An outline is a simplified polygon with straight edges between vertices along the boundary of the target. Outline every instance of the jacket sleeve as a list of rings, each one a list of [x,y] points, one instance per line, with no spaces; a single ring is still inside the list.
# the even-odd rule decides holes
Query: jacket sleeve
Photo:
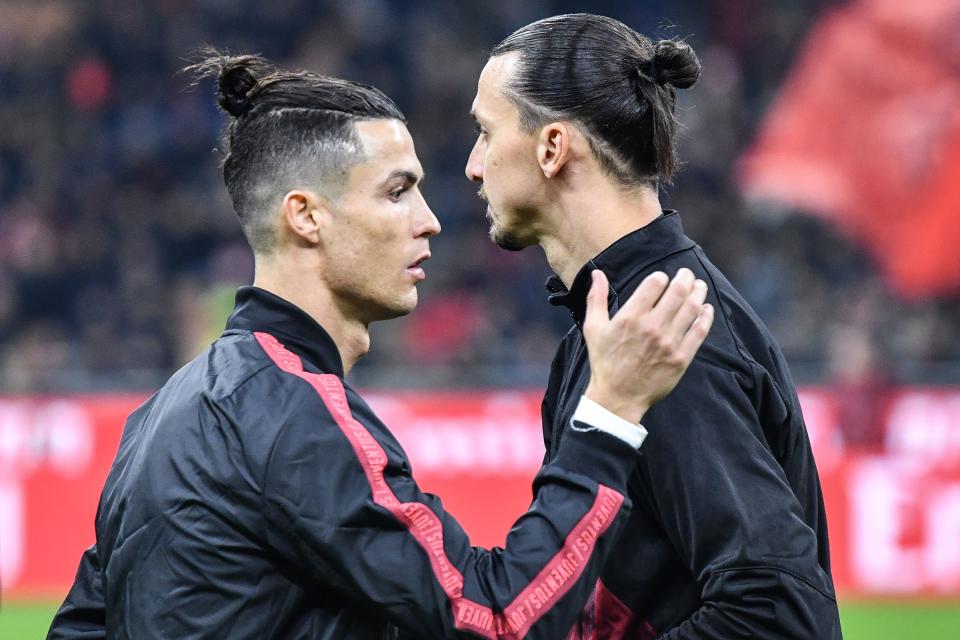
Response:
[[[102,587],[102,578],[96,544],[89,548],[82,556],[74,583],[64,602],[56,614],[47,635],[47,640],[58,640],[76,639],[89,640],[106,638],[104,597]]]
[[[599,571],[627,517],[626,480],[636,466],[637,450],[618,439],[601,432],[570,432],[553,462],[542,469],[535,480],[535,502],[511,529],[504,549],[487,550],[471,546],[466,533],[435,497],[420,491],[402,450],[362,401],[351,392],[351,402],[336,376],[299,373],[312,386],[311,397],[295,400],[266,465],[264,491],[268,545],[288,562],[306,568],[313,583],[336,589],[353,605],[420,638],[562,638],[569,632],[596,582]]]
[[[830,579],[819,565],[817,540],[813,531],[805,524],[799,504],[767,443],[751,402],[733,373],[696,360],[680,383],[677,390],[652,409],[643,420],[652,433],[645,447],[651,476],[650,486],[666,532],[700,584],[702,607],[677,626],[658,637],[667,640],[698,640],[769,637],[802,639],[839,637],[838,611]],[[670,429],[658,428],[670,422]]]

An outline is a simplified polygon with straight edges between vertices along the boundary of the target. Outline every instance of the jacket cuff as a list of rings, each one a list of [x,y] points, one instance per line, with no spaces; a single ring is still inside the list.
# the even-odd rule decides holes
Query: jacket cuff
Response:
[[[582,395],[571,421],[571,429],[581,431],[600,430],[619,438],[636,449],[641,447],[648,434],[642,424],[634,424],[624,419],[584,395]]]
[[[628,479],[635,469],[639,458],[637,449],[618,437],[597,429],[586,431],[566,429],[555,457],[552,462],[568,471],[584,476],[626,495]]]

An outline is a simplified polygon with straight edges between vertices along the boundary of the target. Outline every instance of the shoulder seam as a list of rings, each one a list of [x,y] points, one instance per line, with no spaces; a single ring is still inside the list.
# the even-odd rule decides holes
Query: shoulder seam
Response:
[[[699,254],[693,249],[694,255],[710,281],[710,286],[715,293],[716,300],[717,304],[720,308],[720,316],[723,320],[724,326],[736,350],[742,361],[752,369],[753,359],[744,353],[730,326],[727,318],[726,307],[719,293],[715,280]]]
[[[229,400],[242,388],[249,382],[260,374],[265,370],[270,368],[271,363],[269,361],[261,363],[263,364],[250,372],[247,376],[237,383],[231,391],[221,398],[223,400]],[[238,332],[232,335],[234,335],[241,339],[246,338],[244,337],[254,338],[253,333],[251,332],[241,332],[238,330],[234,330]],[[220,374],[218,373],[213,374],[214,377]]]
[[[727,319],[726,308],[718,293],[716,299],[719,306],[726,330],[738,354],[753,376],[757,375],[758,371],[767,375],[774,385],[781,399],[787,407],[791,406],[778,381],[769,371],[741,348],[741,344],[732,330]],[[697,260],[710,280],[710,285],[716,293],[717,289],[715,281],[700,255],[695,249],[693,252]],[[706,364],[713,364],[702,359],[698,353],[695,359]],[[742,376],[743,372],[732,371],[735,375]]]
[[[223,397],[223,400],[228,400],[233,398],[233,396],[249,382],[255,378],[264,371],[270,368],[269,364],[265,363],[264,365],[258,368],[248,375],[248,376],[238,383],[230,393]]]

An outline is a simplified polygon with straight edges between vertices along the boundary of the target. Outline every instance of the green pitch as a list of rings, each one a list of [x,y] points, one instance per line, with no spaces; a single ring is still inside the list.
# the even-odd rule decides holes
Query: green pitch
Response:
[[[0,637],[4,640],[32,640],[44,638],[50,623],[59,605],[52,603],[44,603],[10,602],[5,600],[0,605]]]
[[[845,640],[960,640],[960,602],[952,604],[909,604],[894,602],[858,602],[841,604],[841,613]],[[0,609],[0,638],[7,640],[34,640],[43,638],[58,605],[50,603],[13,603],[5,602]]]
[[[873,602],[841,602],[840,610],[845,640],[960,640],[960,602],[932,603],[907,603],[892,601],[877,601]]]

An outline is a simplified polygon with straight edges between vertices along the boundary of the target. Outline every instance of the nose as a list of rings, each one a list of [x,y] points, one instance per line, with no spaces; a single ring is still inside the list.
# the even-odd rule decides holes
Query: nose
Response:
[[[467,179],[474,182],[483,182],[483,151],[482,147],[484,143],[481,136],[478,136],[468,158],[465,168],[465,174]]]
[[[417,219],[418,223],[415,232],[415,237],[419,238],[422,237],[428,238],[438,235],[441,231],[441,226],[437,218],[425,200],[421,196],[422,206],[420,209],[420,214]]]

